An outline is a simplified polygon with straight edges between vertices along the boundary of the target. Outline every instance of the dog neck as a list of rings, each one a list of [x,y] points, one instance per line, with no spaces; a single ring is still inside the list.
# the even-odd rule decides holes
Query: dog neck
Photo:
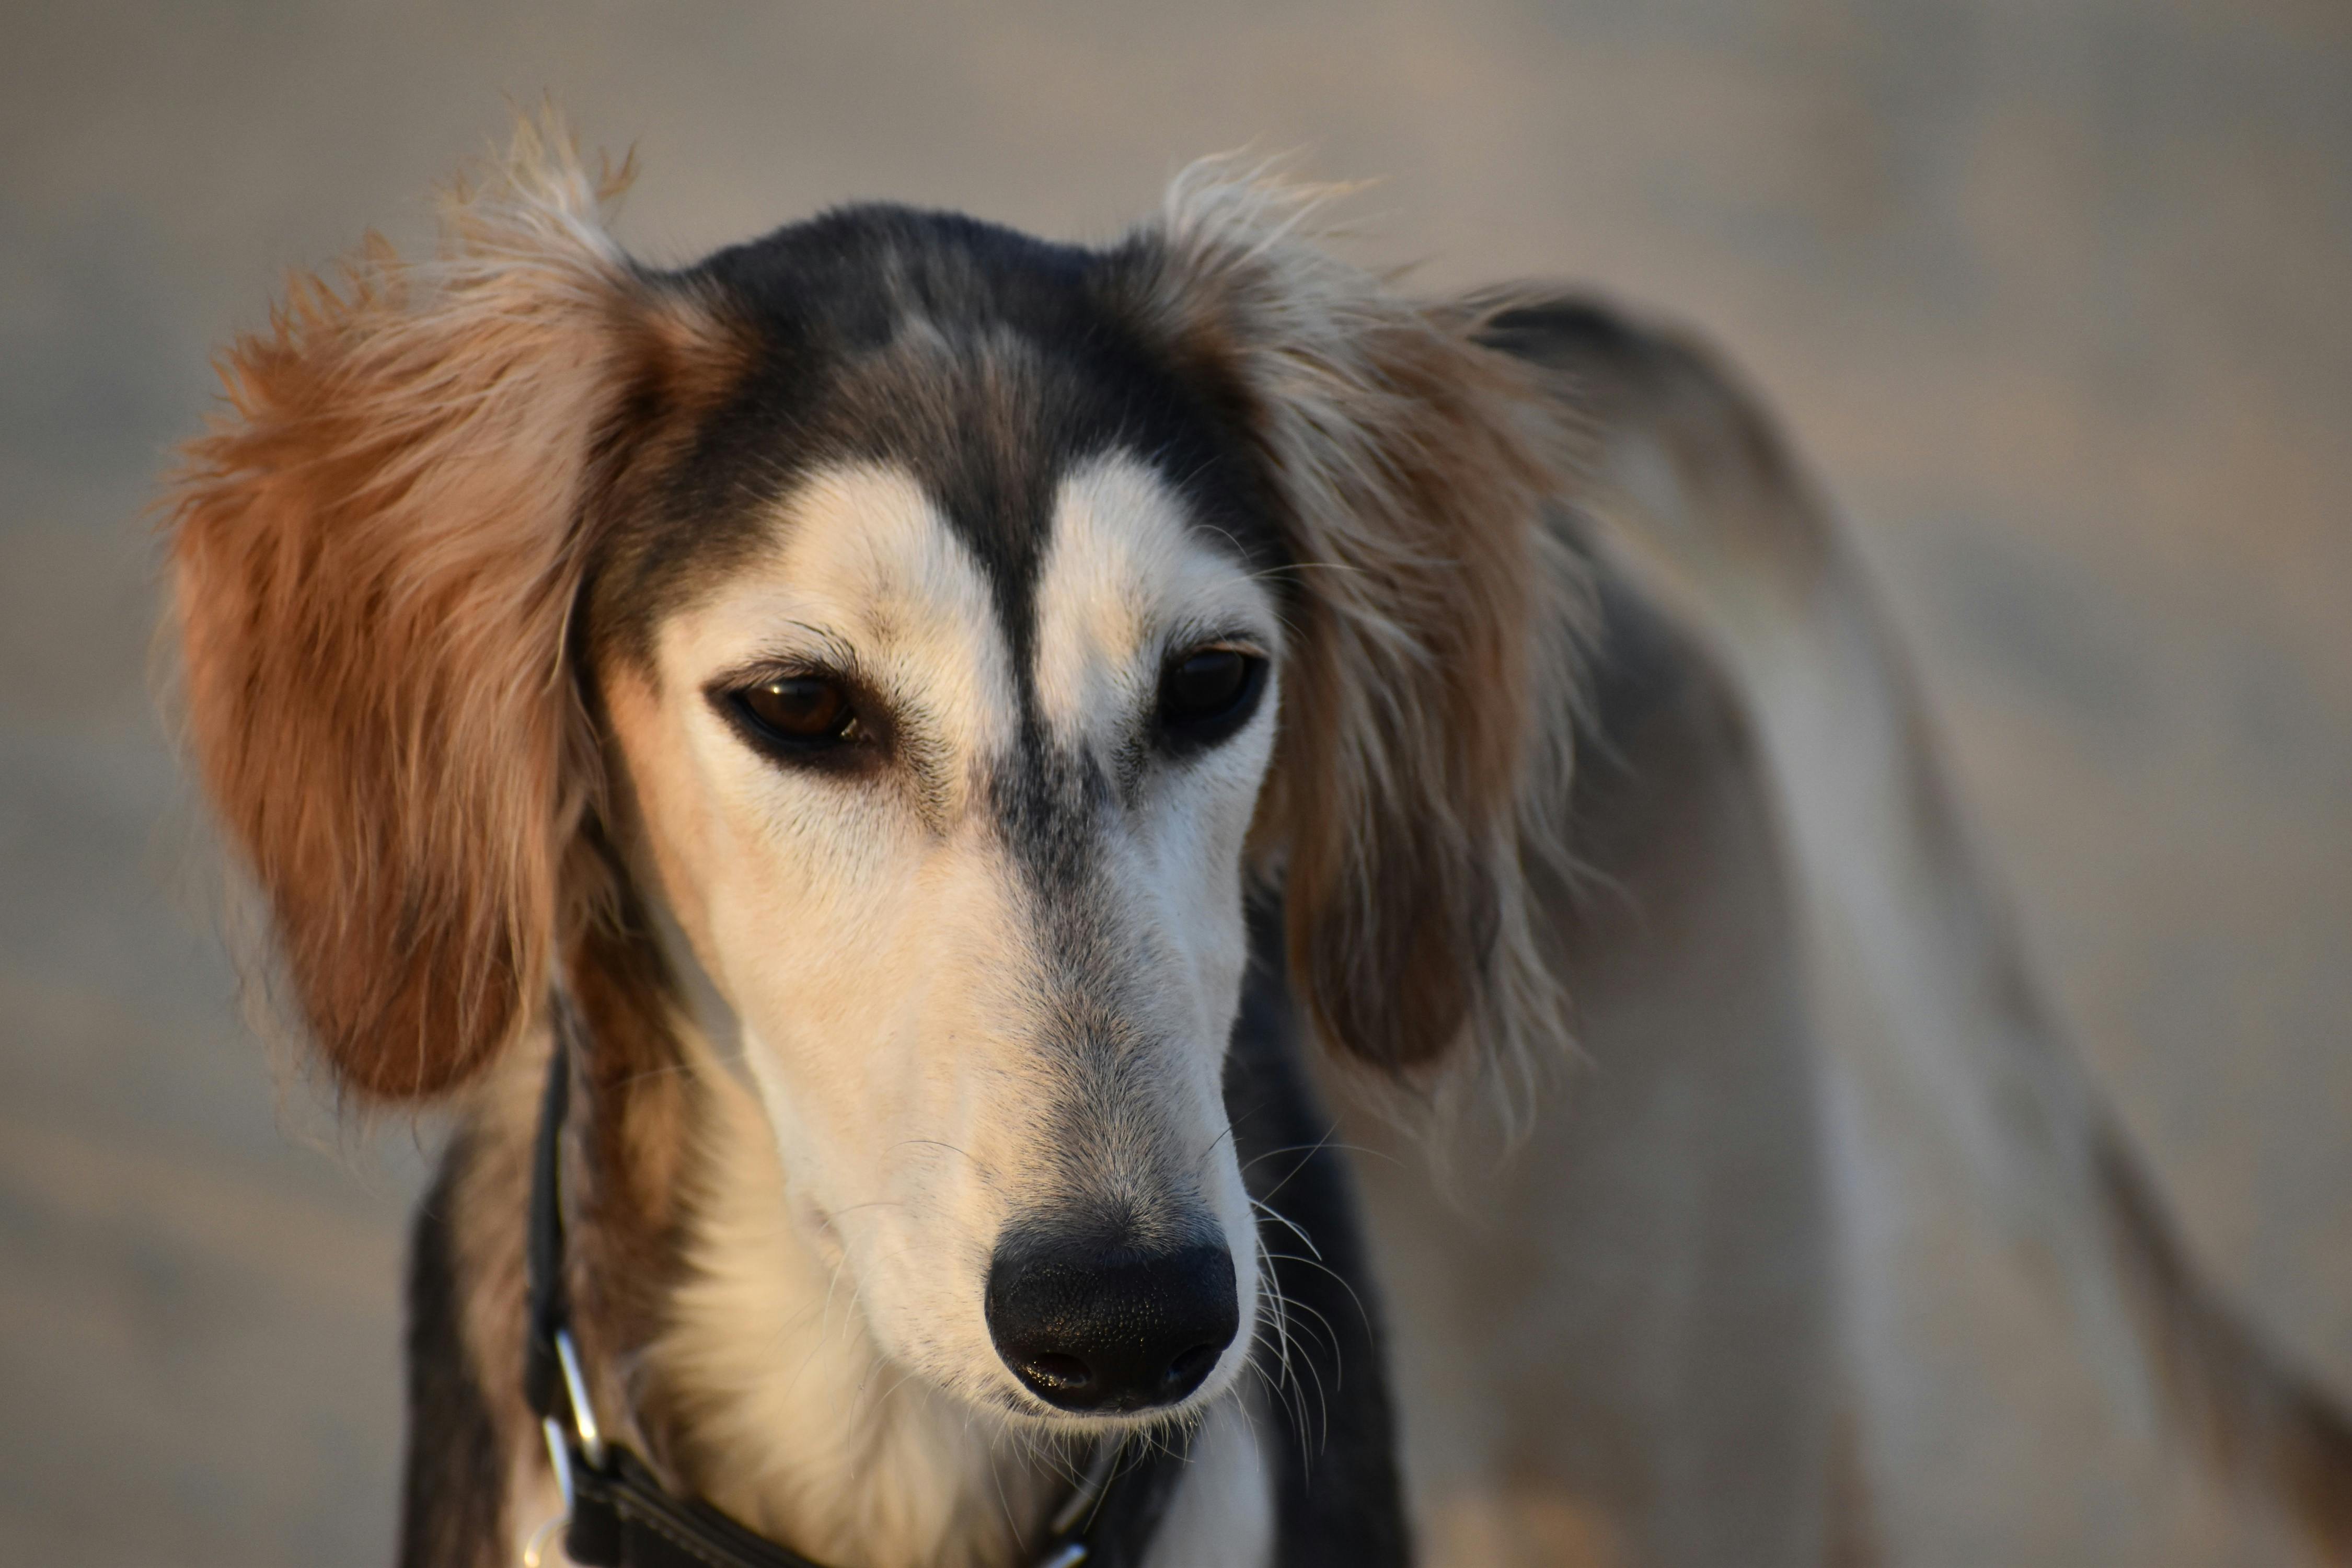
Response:
[[[836,1265],[797,1220],[772,1128],[751,1089],[704,1050],[697,1066],[702,1110],[680,1280],[672,1292],[667,1329],[649,1350],[647,1370],[669,1413],[680,1468],[697,1493],[757,1531],[817,1559],[889,1568],[1011,1563],[1065,1486],[1068,1458],[911,1377],[884,1356],[863,1322],[854,1290],[840,1289]]]

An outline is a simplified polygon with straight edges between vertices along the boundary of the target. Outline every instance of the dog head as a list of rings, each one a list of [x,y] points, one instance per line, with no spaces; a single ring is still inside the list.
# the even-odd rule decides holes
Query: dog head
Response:
[[[1255,1228],[1225,1123],[1220,1076],[1245,960],[1244,893],[1254,877],[1281,889],[1293,985],[1328,1043],[1398,1072],[1425,1067],[1542,989],[1526,948],[1518,806],[1527,784],[1537,513],[1552,483],[1517,374],[1472,340],[1473,311],[1416,305],[1294,238],[1297,194],[1205,170],[1181,179],[1161,218],[1105,250],[1050,245],[960,218],[883,207],[843,210],[669,273],[631,264],[598,225],[600,192],[556,142],[526,132],[501,175],[453,203],[443,256],[417,266],[371,252],[336,289],[307,285],[226,363],[233,405],[183,479],[174,545],[193,742],[215,802],[272,904],[292,988],[325,1058],[361,1096],[412,1101],[457,1090],[534,1025],[558,965],[642,900],[664,904],[735,1016],[801,1225],[840,1259],[877,1344],[913,1371],[978,1403],[1044,1416],[1166,1412],[1213,1396],[1236,1375],[1256,1306]]]

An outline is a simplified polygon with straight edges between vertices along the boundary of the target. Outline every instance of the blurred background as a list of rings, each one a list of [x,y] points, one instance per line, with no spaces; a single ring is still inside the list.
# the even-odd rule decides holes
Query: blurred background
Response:
[[[590,144],[636,147],[645,171],[619,231],[647,259],[673,262],[850,196],[955,205],[1058,237],[1109,237],[1192,155],[1240,145],[1304,149],[1317,175],[1384,178],[1360,203],[1365,251],[1447,285],[1538,273],[1585,279],[1702,326],[1767,389],[1838,498],[1917,661],[1975,820],[2061,1013],[2176,1205],[2199,1254],[2273,1338],[2352,1395],[2352,10],[2337,0],[1195,0],[1187,5],[250,4],[17,1],[0,26],[0,1561],[59,1565],[369,1563],[388,1560],[397,1458],[398,1250],[431,1130],[340,1131],[321,1093],[254,1040],[217,933],[211,849],[149,692],[157,475],[208,406],[211,348],[261,318],[284,269],[325,263],[373,225],[410,242],[429,232],[428,189],[501,134],[514,101],[552,92]],[[2109,1414],[2045,1298],[1930,1165],[1895,1161],[1866,1234],[1865,1339],[1884,1374],[1864,1416],[1896,1561],[1953,1564],[2231,1562],[2242,1539],[2192,1464]]]

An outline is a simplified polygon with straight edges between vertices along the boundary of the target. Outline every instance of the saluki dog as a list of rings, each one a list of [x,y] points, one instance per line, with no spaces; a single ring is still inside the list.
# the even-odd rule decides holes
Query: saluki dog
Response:
[[[2062,1259],[2079,1321],[2337,1560],[2352,1560],[2352,1429],[2202,1287],[2075,1061],[2053,1041],[1960,844],[1911,698],[1841,540],[1755,402],[1683,340],[1550,289],[1420,300],[1319,243],[1318,191],[1223,161],[1181,174],[1159,216],[1103,248],[1045,242],[952,214],[852,205],[668,271],[631,260],[603,226],[619,177],[585,167],[551,121],[446,202],[438,253],[404,260],[378,240],[226,354],[226,405],[173,483],[171,544],[191,747],[232,844],[268,902],[287,997],[351,1105],[445,1108],[454,1130],[415,1234],[403,1563],[980,1564],[1822,1563],[1870,1552],[1847,1394],[1815,1043],[1801,976],[1805,906],[1831,909],[1892,1018],[1887,1048],[1927,1078],[2019,1226]]]

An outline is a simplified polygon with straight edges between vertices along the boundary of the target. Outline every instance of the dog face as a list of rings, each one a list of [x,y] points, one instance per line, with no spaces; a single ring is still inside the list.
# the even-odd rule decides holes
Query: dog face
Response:
[[[649,858],[696,952],[743,1023],[745,1057],[772,1120],[803,1225],[839,1252],[876,1337],[895,1358],[985,1400],[1033,1410],[1143,1408],[1221,1390],[1245,1351],[1235,1326],[1254,1320],[1254,1229],[1224,1121],[1219,1076],[1244,965],[1243,854],[1280,705],[1280,608],[1262,580],[1164,476],[1130,451],[1082,458],[1054,483],[1034,556],[1001,592],[985,554],[906,466],[818,468],[776,500],[765,542],[657,627],[647,664],[615,667],[605,688]],[[1131,1291],[1158,1300],[1141,1365],[1114,1354],[1096,1314],[1134,1310]],[[1071,1277],[1068,1301],[1042,1300],[1026,1277],[1055,1259]]]
[[[320,1049],[356,1091],[394,1100],[454,1091],[532,1026],[562,955],[586,1004],[646,1026],[673,1005],[660,962],[607,962],[637,940],[613,915],[657,894],[736,1015],[800,1225],[839,1262],[879,1346],[911,1371],[982,1405],[1050,1417],[1129,1418],[1212,1398],[1236,1375],[1257,1306],[1255,1235],[1219,1089],[1243,966],[1245,882],[1280,886],[1293,988],[1325,1040],[1393,1069],[1541,1022],[1539,961],[1528,954],[1518,805],[1531,788],[1527,680],[1547,467],[1517,372],[1476,342],[1472,311],[1416,306],[1293,240],[1297,200],[1251,183],[1193,177],[1160,220],[1106,251],[1045,244],[959,218],[872,207],[828,216],[667,275],[629,264],[595,226],[595,192],[570,160],[527,135],[510,169],[455,209],[442,260],[421,269],[373,258],[341,294],[311,288],[229,359],[234,413],[193,455],[174,539],[194,742],[233,835],[272,900],[293,986]]]

